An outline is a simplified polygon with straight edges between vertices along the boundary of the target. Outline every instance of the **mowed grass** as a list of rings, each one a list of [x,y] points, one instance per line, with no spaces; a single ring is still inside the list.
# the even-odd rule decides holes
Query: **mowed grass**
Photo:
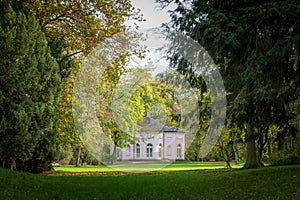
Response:
[[[75,176],[65,176],[64,173],[58,172],[50,173],[50,175],[40,174],[31,174],[11,171],[6,169],[0,169],[0,199],[300,199],[300,165],[295,165],[291,166],[269,167],[252,170],[235,170],[231,171],[215,170],[193,170],[189,171],[181,170],[174,170],[143,173],[121,173],[113,171],[102,171],[106,173],[95,173],[88,176],[79,174]],[[184,163],[179,162],[174,164],[173,169],[177,165],[178,168],[183,168]]]
[[[54,170],[55,172],[68,173],[101,172],[115,172],[119,171],[126,172],[134,172],[141,173],[139,172],[160,171],[181,171],[204,170],[209,170],[224,169],[226,166],[225,162],[188,162],[184,161],[178,162],[151,162],[120,162],[114,165],[110,166],[81,166],[77,167],[73,166],[65,166],[55,167]],[[233,169],[242,168],[243,164],[237,165],[232,164]]]
[[[77,167],[72,165],[64,165],[66,166],[54,167],[53,173],[69,172],[72,173],[90,172],[110,172],[117,171],[114,169],[109,167],[103,166],[81,166]]]

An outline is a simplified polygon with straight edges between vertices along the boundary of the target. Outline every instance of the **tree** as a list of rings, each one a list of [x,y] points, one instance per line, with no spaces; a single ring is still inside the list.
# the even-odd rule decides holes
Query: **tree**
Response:
[[[83,53],[86,55],[103,40],[117,34],[122,32],[126,29],[124,23],[127,18],[141,19],[128,0],[95,1],[85,0],[84,1],[78,0],[71,1],[67,0],[51,0],[45,1],[33,0],[26,0],[24,1],[16,1],[20,4],[31,11],[37,18],[49,42],[53,38],[55,38],[63,41],[66,45],[64,53],[68,56],[77,55],[75,54]]]
[[[58,99],[60,87],[60,81],[59,70],[56,60],[50,55],[50,51],[45,37],[38,22],[31,13],[23,13],[10,4],[1,2],[0,37],[1,54],[0,75],[1,82],[0,91],[0,137],[1,161],[4,163],[10,160],[12,163],[16,162],[18,169],[27,171],[36,172],[50,169],[52,161],[56,152],[56,140],[58,117],[56,107]]]
[[[100,104],[101,106],[106,105],[107,109],[106,111],[102,109],[99,116],[100,121],[103,125],[104,129],[113,143],[113,149],[111,159],[111,164],[113,164],[117,147],[123,149],[127,143],[133,143],[134,135],[140,131],[140,127],[143,120],[148,114],[158,120],[159,118],[167,121],[159,121],[171,127],[178,126],[172,116],[177,108],[174,107],[175,98],[172,92],[172,90],[165,85],[159,83],[154,80],[148,69],[130,69],[125,73],[124,73],[122,78],[117,85],[114,86],[113,98],[109,98],[107,104]],[[161,116],[166,113],[166,116]],[[106,99],[105,97],[100,99]]]
[[[99,153],[104,152],[103,149],[107,149],[107,144],[111,142],[116,143],[118,136],[121,131],[115,125],[114,117],[111,110],[111,107],[113,92],[122,74],[126,71],[125,66],[127,59],[136,49],[132,50],[137,46],[136,40],[139,39],[131,33],[123,33],[106,39],[94,49],[84,61],[76,76],[76,80],[74,86],[74,93],[72,97],[73,112],[73,116],[75,120],[76,129],[88,150],[93,151],[93,155],[98,158],[104,157]]]
[[[188,147],[185,152],[185,159],[193,160],[197,161],[202,159],[201,150],[205,145],[202,145],[205,138],[206,132],[209,127],[209,123],[211,119],[211,96],[202,77],[199,77],[186,71],[182,65],[177,69],[177,72],[170,70],[169,72],[163,73],[157,75],[157,79],[161,82],[165,84],[170,88],[176,91],[177,97],[177,102],[179,99],[179,104],[181,112],[178,112],[175,116],[180,123],[180,129],[184,130],[187,133],[185,137],[186,143]]]
[[[178,128],[180,121],[180,109],[178,105],[178,100],[174,89],[167,84],[162,81],[162,79],[157,79],[156,77],[152,77],[151,73],[145,69],[132,69],[130,74],[134,77],[128,81],[131,81],[131,86],[133,90],[129,99],[130,117],[137,123],[142,121],[144,117],[148,115],[154,118],[168,127]]]
[[[299,31],[300,6],[299,1],[243,1],[208,1],[194,0],[188,5],[187,1],[177,1],[157,0],[164,5],[174,1],[178,6],[171,14],[172,19],[170,24],[166,26],[168,30],[174,30],[184,33],[199,43],[207,50],[221,70],[227,92],[229,118],[234,119],[240,127],[247,127],[245,136],[247,153],[245,168],[254,168],[263,166],[258,154],[256,143],[258,136],[264,134],[258,131],[274,122],[279,126],[285,125],[290,126],[289,122],[291,118],[286,111],[286,106],[295,100],[299,94],[299,55],[300,42]],[[176,68],[186,66],[184,59],[176,54],[169,57]]]
[[[58,109],[60,114],[60,122],[58,134],[58,141],[61,148],[65,148],[69,145],[76,143],[76,146],[80,144],[74,128],[74,122],[72,112],[72,104],[73,88],[76,75],[81,66],[82,56],[77,55],[86,55],[102,41],[115,35],[120,33],[125,30],[124,22],[125,18],[135,15],[129,2],[125,1],[108,2],[90,1],[61,1],[49,2],[34,1],[34,4],[26,2],[25,5],[35,12],[41,24],[49,42],[52,54],[57,60],[60,66],[60,70],[63,80],[63,88]],[[112,66],[106,71],[120,69],[116,66]],[[110,75],[113,79],[115,74],[113,72]],[[55,3],[60,4],[59,8]],[[85,9],[87,8],[94,8],[92,9]]]
[[[142,20],[137,11],[132,6],[130,2],[126,0],[106,1],[91,1],[87,0],[83,1],[71,1],[63,0],[57,1],[49,0],[51,1],[26,0],[24,1],[17,1],[21,8],[25,10],[29,10],[34,13],[39,22],[46,37],[51,50],[51,54],[58,62],[62,79],[62,91],[58,106],[59,118],[60,116],[57,141],[60,149],[62,148],[69,149],[69,145],[82,146],[77,134],[76,134],[72,110],[73,90],[76,75],[81,66],[84,56],[86,56],[102,42],[107,39],[126,31],[129,32],[124,23],[126,19]],[[117,66],[112,66],[105,72],[110,73],[111,79],[117,79],[117,74],[123,70]],[[141,55],[140,48],[136,48],[135,53]]]

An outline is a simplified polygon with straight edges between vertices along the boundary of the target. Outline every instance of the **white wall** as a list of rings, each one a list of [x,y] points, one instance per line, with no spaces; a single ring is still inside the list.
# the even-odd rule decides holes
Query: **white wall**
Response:
[[[146,159],[155,160],[163,160],[161,159],[170,160],[176,160],[177,158],[177,145],[180,144],[181,146],[181,158],[179,159],[184,159],[185,140],[184,133],[172,132],[170,133],[148,134],[136,134],[135,137],[136,137],[138,141],[136,143],[140,144],[140,155],[139,159],[136,155],[136,146],[132,144],[129,144],[129,149],[128,147],[123,149],[121,153],[121,159],[124,160],[148,160]],[[147,144],[152,144],[153,146],[152,153],[152,157],[151,158],[147,158]],[[162,153],[161,157],[159,157],[159,144],[162,144]]]

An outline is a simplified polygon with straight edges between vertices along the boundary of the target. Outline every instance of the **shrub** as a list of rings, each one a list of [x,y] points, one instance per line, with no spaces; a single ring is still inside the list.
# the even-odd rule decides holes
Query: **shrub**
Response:
[[[278,150],[274,151],[270,157],[270,164],[273,165],[279,165],[296,164],[300,164],[300,139],[298,138],[297,138],[293,140],[293,144],[292,147],[284,148],[286,149]]]

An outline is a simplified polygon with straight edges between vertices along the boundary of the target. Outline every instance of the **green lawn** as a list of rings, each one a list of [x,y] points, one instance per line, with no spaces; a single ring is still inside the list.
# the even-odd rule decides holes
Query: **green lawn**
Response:
[[[32,174],[16,172],[0,168],[0,199],[300,199],[300,165],[289,166],[271,167],[253,170],[236,170],[224,172],[214,172],[217,170],[194,170],[198,163],[186,163],[178,162],[168,166],[171,170],[167,171],[167,168],[158,172],[138,173],[120,173],[108,171],[112,169],[102,168],[102,173],[82,174],[73,173],[67,176],[63,173],[57,171],[49,175],[41,174],[36,175]],[[88,172],[84,169],[92,169],[97,167],[83,167],[81,172]],[[183,171],[182,168],[194,169],[191,171]],[[71,169],[71,166],[64,169]],[[175,170],[176,167],[179,171]]]
[[[224,169],[226,165],[225,162],[189,162],[183,161],[181,162],[121,162],[116,164],[112,166],[82,166],[78,167],[72,166],[65,166],[55,167],[55,172],[67,172],[71,173],[78,172],[82,173],[85,172],[110,172],[115,171],[130,172],[134,172],[141,173],[139,172],[160,171],[184,171],[199,170],[220,169]],[[241,165],[231,165],[234,169],[243,167]]]
[[[109,167],[103,166],[80,166],[78,167],[70,165],[65,165],[67,166],[54,167],[54,169],[53,173],[56,172],[60,173],[69,172],[74,173],[79,172],[77,173],[86,172],[108,172],[117,171],[114,169]]]

